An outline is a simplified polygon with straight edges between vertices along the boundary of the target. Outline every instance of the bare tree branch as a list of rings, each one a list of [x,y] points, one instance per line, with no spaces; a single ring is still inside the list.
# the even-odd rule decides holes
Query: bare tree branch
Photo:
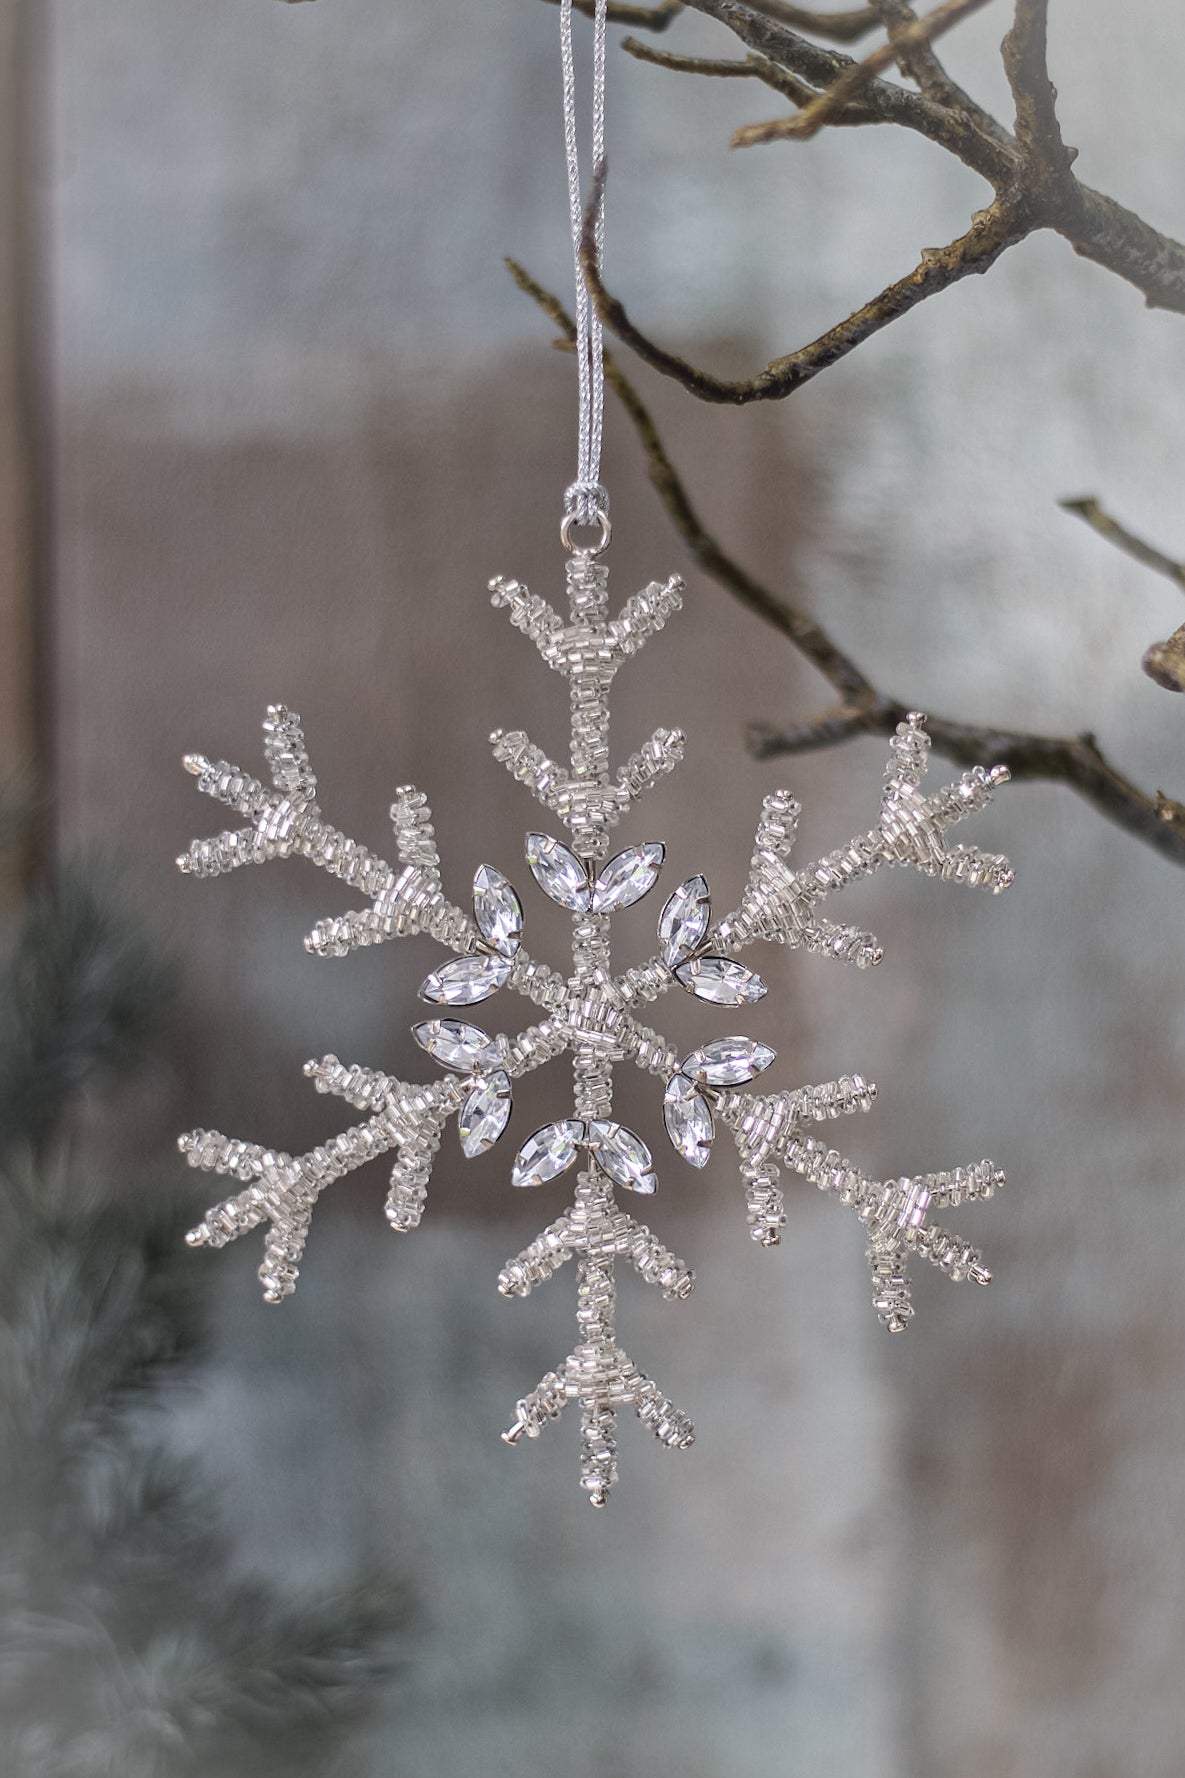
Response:
[[[1015,780],[1058,782],[1072,788],[1115,823],[1177,865],[1185,865],[1185,807],[1158,791],[1150,797],[1109,764],[1091,734],[1059,738],[966,724],[931,716],[926,726],[936,750],[961,765],[1005,764]],[[765,725],[750,726],[750,747],[759,759],[818,750],[859,734],[891,735],[913,706],[889,697],[879,697],[869,708],[836,710],[811,723],[780,729]]]
[[[845,72],[807,106],[795,114],[765,123],[746,125],[734,132],[731,144],[737,148],[786,138],[809,139],[861,94],[873,78],[895,64],[915,48],[920,49],[986,4],[988,0],[944,0],[933,12],[902,27],[861,61],[850,63]]]
[[[947,29],[987,0],[946,0],[925,18],[915,19],[907,0],[879,0],[849,17],[851,39],[883,21],[890,33],[888,41],[862,63],[801,33],[837,36],[824,15],[767,0],[685,0],[685,4],[729,27],[751,53],[743,64],[640,53],[664,66],[702,74],[752,73],[778,89],[798,109],[791,116],[741,129],[733,140],[750,143],[811,135],[824,124],[891,123],[914,131],[956,157],[990,184],[995,197],[959,239],[923,254],[920,265],[814,341],[774,360],[750,378],[726,379],[698,367],[656,342],[633,321],[621,300],[606,288],[586,244],[585,271],[604,324],[644,361],[704,401],[733,404],[782,399],[904,313],[967,275],[986,271],[1003,252],[1042,228],[1058,233],[1081,255],[1140,289],[1148,305],[1185,313],[1185,245],[1163,234],[1110,198],[1079,183],[1071,171],[1076,152],[1062,141],[1046,61],[1046,0],[1018,0],[1002,52],[1016,107],[1015,136],[948,80],[928,44],[939,28]],[[917,93],[875,72],[897,61],[925,89]]]
[[[909,38],[909,29],[916,21],[917,16],[909,0],[871,0],[879,21],[884,25],[897,52],[897,62],[902,73],[912,79],[926,97],[943,106],[979,111],[967,94],[950,79],[929,42],[915,43]]]
[[[816,90],[763,57],[752,53],[743,60],[681,56],[663,51],[636,38],[628,37],[622,40],[621,49],[636,59],[674,72],[721,78],[757,78],[799,107],[807,105],[819,97]],[[848,106],[831,121],[836,125],[869,123],[876,120],[872,113],[857,102]]]
[[[1094,495],[1059,500],[1062,508],[1080,517],[1093,529],[1126,554],[1170,579],[1181,589],[1185,590],[1185,564],[1168,556],[1133,533],[1105,512]],[[1185,625],[1181,625],[1167,640],[1155,642],[1146,650],[1141,663],[1143,671],[1164,689],[1185,693]]]
[[[761,759],[831,746],[858,734],[890,734],[914,706],[882,693],[817,621],[771,591],[728,555],[704,525],[666,451],[650,413],[612,355],[606,353],[606,376],[635,428],[647,460],[649,478],[693,560],[735,599],[780,632],[829,682],[843,702],[815,722],[786,729],[754,724],[749,733],[750,748]],[[1073,788],[1105,816],[1174,863],[1185,866],[1185,806],[1158,792],[1150,796],[1114,770],[1089,734],[1059,739],[930,717],[926,725],[936,750],[962,765],[1005,763],[1015,778],[1061,783]],[[575,342],[575,326],[561,303],[511,259],[506,264],[517,285],[550,317],[566,347]]]
[[[749,0],[753,10],[794,29],[807,32],[833,42],[855,42],[875,29],[879,21],[875,7],[870,4],[850,11],[822,13],[778,0]]]
[[[837,13],[823,12],[790,4],[785,0],[748,0],[753,10],[797,30],[803,30],[834,42],[853,42],[875,29],[880,20],[872,4]],[[632,5],[625,0],[609,0],[607,11],[608,22],[639,28],[664,30],[683,9],[684,0],[665,0],[653,6]],[[594,16],[595,0],[573,0],[574,9],[589,17]],[[551,4],[559,4],[559,0],[547,0]]]
[[[1163,689],[1180,693],[1185,691],[1185,625],[1181,625],[1167,640],[1153,643],[1146,651],[1141,661],[1142,671]]]
[[[1098,533],[1135,560],[1172,580],[1180,588],[1185,590],[1185,563],[1168,556],[1136,535],[1108,514],[1094,495],[1061,498],[1058,503],[1061,508],[1079,517]]]
[[[1048,0],[1017,0],[1013,23],[1001,46],[1002,59],[1015,104],[1014,136],[1018,149],[1031,171],[1052,178],[1062,199],[1071,198],[1076,183],[1069,172],[1078,150],[1065,147],[1056,114],[1056,91],[1050,80],[1047,64],[1047,22]]]
[[[986,272],[1003,250],[1022,237],[1025,229],[1001,200],[977,214],[968,233],[944,248],[925,250],[917,268],[807,346],[771,362],[755,377],[735,380],[719,378],[657,345],[635,325],[622,303],[603,284],[596,245],[595,216],[601,193],[598,179],[586,215],[580,255],[585,278],[605,325],[644,362],[679,382],[701,401],[738,405],[784,398],[923,300],[969,275]]]
[[[1017,155],[1010,134],[976,106],[968,113],[959,108],[943,106],[894,82],[875,77],[867,83],[863,98],[880,122],[895,124],[915,131],[956,156],[996,188],[1016,173]],[[806,81],[817,91],[824,91],[857,65],[852,58],[793,32],[742,0],[686,0],[689,5],[725,23],[746,47]]]
[[[876,695],[874,687],[812,617],[800,612],[756,581],[726,555],[701,523],[665,451],[651,415],[611,354],[605,353],[605,374],[636,430],[646,455],[649,478],[691,556],[705,572],[725,586],[740,603],[782,631],[845,699],[861,700]],[[566,344],[576,340],[573,322],[559,299],[542,287],[513,259],[505,260],[514,282],[550,317]]]
[[[653,6],[629,4],[627,0],[608,0],[608,22],[638,29],[665,30],[683,10],[684,0],[661,0]],[[573,0],[574,8],[586,16],[593,17],[595,0]],[[559,4],[559,0],[548,0],[549,4]]]

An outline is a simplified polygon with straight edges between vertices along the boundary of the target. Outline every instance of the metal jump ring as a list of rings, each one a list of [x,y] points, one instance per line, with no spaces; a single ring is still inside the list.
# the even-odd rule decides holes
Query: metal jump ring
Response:
[[[599,542],[589,545],[576,544],[572,539],[572,529],[581,522],[576,512],[566,512],[561,522],[560,535],[563,546],[570,552],[591,557],[597,557],[607,549],[611,540],[612,530],[608,514],[603,508],[597,508],[593,522],[600,528]]]

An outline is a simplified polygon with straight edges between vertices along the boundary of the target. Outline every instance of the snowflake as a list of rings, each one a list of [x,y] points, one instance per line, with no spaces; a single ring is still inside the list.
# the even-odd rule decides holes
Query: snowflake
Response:
[[[578,1262],[578,1344],[518,1405],[506,1442],[534,1436],[571,1401],[581,1405],[582,1487],[599,1507],[616,1479],[616,1414],[628,1405],[666,1446],[689,1446],[693,1426],[617,1344],[614,1270],[621,1259],[670,1299],[689,1295],[693,1273],[617,1202],[616,1189],[650,1195],[658,1182],[648,1145],[612,1118],[612,1068],[628,1061],[664,1082],[664,1123],[675,1150],[696,1168],[707,1162],[718,1124],[729,1129],[738,1154],[752,1239],[773,1247],[786,1220],[780,1181],[786,1167],[851,1208],[865,1227],[876,1311],[889,1330],[903,1330],[912,1312],[905,1262],[916,1253],[954,1279],[990,1280],[975,1250],[928,1220],[931,1212],[990,1197],[1004,1178],[988,1161],[931,1175],[875,1181],[809,1131],[828,1120],[871,1108],[876,1089],[858,1076],[763,1095],[749,1086],[776,1058],[771,1048],[738,1033],[715,1038],[683,1058],[641,1019],[639,1009],[675,986],[718,1008],[754,1003],[767,990],[735,954],[759,939],[870,967],[883,955],[871,934],[831,922],[819,911],[830,896],[886,865],[907,864],[929,875],[998,892],[1013,880],[1007,860],[947,841],[947,829],[986,804],[1008,771],[976,769],[929,797],[920,790],[930,748],[920,715],[910,715],[892,738],[878,824],[846,846],[797,872],[788,863],[800,806],[783,790],[764,798],[747,884],[736,909],[713,923],[708,883],[695,875],[675,889],[661,911],[658,954],[619,975],[610,964],[609,921],[654,887],[665,849],[653,842],[610,854],[610,829],[682,757],[683,735],[660,729],[613,777],[608,766],[608,693],[615,673],[681,605],[682,582],[652,583],[609,621],[606,567],[582,553],[567,564],[570,622],[516,581],[494,580],[490,594],[571,688],[571,769],[553,762],[520,731],[492,735],[493,753],[569,831],[571,846],[540,832],[527,836],[526,861],[541,890],[573,915],[572,970],[567,978],[529,956],[522,943],[523,905],[504,875],[486,864],[475,875],[471,914],[445,899],[429,807],[414,786],[398,789],[392,811],[398,870],[330,826],[322,815],[298,717],[271,707],[263,727],[272,790],[231,764],[187,757],[200,788],[246,818],[248,825],[192,844],[178,865],[203,878],[274,858],[304,857],[362,894],[366,907],[318,922],[304,943],[313,954],[335,957],[397,936],[428,933],[455,954],[422,983],[421,998],[442,1008],[468,1009],[507,987],[536,1005],[543,1018],[511,1038],[454,1017],[433,1018],[414,1027],[415,1040],[444,1071],[427,1084],[411,1084],[328,1056],[305,1067],[318,1092],[340,1095],[366,1118],[299,1157],[200,1129],[179,1139],[190,1165],[236,1179],[244,1189],[210,1210],[188,1241],[217,1247],[267,1223],[260,1277],[269,1303],[293,1292],[315,1202],[328,1184],[385,1152],[396,1152],[385,1213],[396,1231],[418,1226],[446,1120],[455,1113],[463,1153],[476,1156],[497,1142],[509,1119],[513,1081],[566,1052],[573,1056],[574,1115],[536,1131],[516,1153],[512,1184],[540,1188],[580,1162],[572,1206],[501,1271],[499,1290],[522,1297],[573,1258]]]

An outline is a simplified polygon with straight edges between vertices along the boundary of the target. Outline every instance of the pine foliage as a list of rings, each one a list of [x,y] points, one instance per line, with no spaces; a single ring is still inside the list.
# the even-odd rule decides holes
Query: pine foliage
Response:
[[[137,1189],[109,1190],[80,1180],[63,1134],[80,1093],[114,1082],[134,1065],[166,1015],[174,972],[99,872],[83,865],[32,898],[11,941],[0,981],[0,1650],[0,1769],[7,1778],[276,1778],[337,1772],[348,1725],[359,1718],[396,1663],[402,1597],[388,1582],[296,1601],[237,1572],[216,1499],[197,1467],[169,1439],[168,1405],[177,1388],[190,1385],[202,1344],[204,1279],[181,1236],[190,1206]]]

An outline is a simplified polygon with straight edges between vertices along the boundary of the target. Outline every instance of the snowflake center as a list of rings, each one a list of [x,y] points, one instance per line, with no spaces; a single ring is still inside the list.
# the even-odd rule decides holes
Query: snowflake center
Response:
[[[568,985],[568,993],[561,1017],[571,1042],[576,1045],[586,1045],[604,1052],[607,1058],[624,1060],[627,1053],[621,1042],[630,1022],[611,983],[591,984],[576,977]]]

